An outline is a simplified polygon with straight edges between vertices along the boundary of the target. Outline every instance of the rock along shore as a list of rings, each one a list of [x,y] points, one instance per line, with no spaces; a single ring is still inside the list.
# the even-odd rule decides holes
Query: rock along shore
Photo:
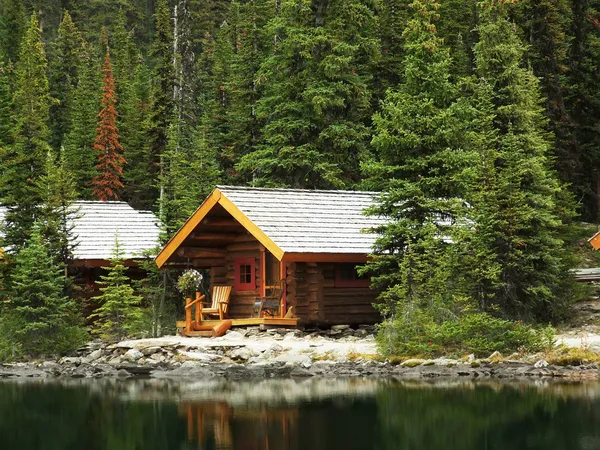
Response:
[[[485,359],[465,358],[461,359],[441,358],[427,360],[419,359],[408,359],[396,364],[378,357],[372,327],[362,326],[356,329],[341,325],[326,331],[307,331],[278,329],[262,332],[252,327],[229,332],[221,338],[189,338],[170,336],[161,338],[124,341],[114,344],[90,343],[71,356],[53,360],[0,365],[0,379],[47,378],[99,378],[112,377],[193,378],[206,379],[214,378],[235,379],[305,377],[376,377],[413,379],[458,378],[484,379],[519,378],[551,378],[575,380],[595,380],[600,378],[599,366],[594,363],[575,366],[555,366],[549,364],[538,355],[520,358],[517,354],[505,357],[496,353]]]

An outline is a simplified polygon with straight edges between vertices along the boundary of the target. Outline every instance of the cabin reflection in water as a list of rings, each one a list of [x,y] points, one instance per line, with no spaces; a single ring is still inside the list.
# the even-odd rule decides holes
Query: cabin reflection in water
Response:
[[[196,442],[199,448],[207,448],[208,444],[214,441],[214,448],[221,450],[297,450],[298,434],[297,424],[299,412],[296,407],[270,409],[264,408],[256,408],[232,407],[224,402],[185,402],[178,405],[179,414],[187,418],[187,438],[190,443]]]

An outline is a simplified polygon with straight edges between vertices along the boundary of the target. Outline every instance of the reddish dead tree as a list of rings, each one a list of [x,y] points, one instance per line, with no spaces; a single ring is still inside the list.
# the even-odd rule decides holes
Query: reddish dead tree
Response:
[[[123,172],[123,165],[127,163],[122,154],[123,149],[120,143],[116,123],[117,118],[115,85],[109,52],[107,51],[103,71],[104,75],[103,84],[102,108],[99,114],[99,120],[94,147],[98,152],[98,163],[96,167],[98,174],[92,181],[93,195],[101,201],[118,200],[123,186],[121,179]]]

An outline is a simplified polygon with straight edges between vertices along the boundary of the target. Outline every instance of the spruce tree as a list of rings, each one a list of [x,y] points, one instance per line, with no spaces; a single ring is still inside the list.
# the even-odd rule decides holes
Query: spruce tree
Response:
[[[477,289],[481,305],[486,308],[497,307],[508,316],[526,319],[549,320],[562,316],[573,295],[573,284],[569,273],[570,265],[569,251],[562,237],[566,223],[571,219],[573,212],[569,199],[552,168],[552,142],[543,108],[538,80],[529,69],[523,68],[524,46],[508,16],[509,5],[502,2],[486,2],[481,5],[479,32],[480,39],[475,47],[476,71],[483,85],[479,107],[488,117],[482,116],[480,123],[489,123],[488,138],[480,148],[477,180],[470,200],[476,230],[473,234],[472,248],[485,256],[476,266],[485,274]]]
[[[2,147],[9,146],[13,141],[14,126],[12,112],[12,98],[10,84],[10,66],[0,64],[0,148]]]
[[[73,106],[73,94],[78,82],[78,71],[81,66],[81,60],[84,49],[84,42],[69,14],[66,10],[58,30],[58,35],[52,46],[49,72],[51,95],[59,101],[51,107],[51,127],[52,131],[51,144],[55,151],[59,151],[64,142],[64,138],[68,133],[72,122],[71,117]]]
[[[25,11],[22,0],[3,0],[0,4],[0,56],[4,63],[12,62],[13,64],[18,61],[21,46],[21,42],[25,34],[27,27],[27,23]]]
[[[464,141],[469,122],[464,117],[468,109],[463,102],[457,100],[458,90],[450,79],[451,58],[436,30],[439,4],[434,0],[416,0],[410,6],[413,14],[403,34],[405,56],[403,79],[397,90],[389,90],[379,112],[373,118],[375,130],[372,142],[376,155],[374,160],[363,166],[368,178],[367,187],[384,189],[370,213],[388,218],[389,222],[377,231],[382,235],[376,240],[374,260],[366,267],[373,272],[376,286],[383,290],[384,312],[411,320],[413,314],[425,310],[433,314],[436,320],[447,316],[455,306],[454,297],[462,295],[459,273],[458,258],[459,245],[448,245],[448,241],[456,241],[464,213],[463,198],[466,193],[463,173],[470,163],[472,156]]]
[[[0,321],[1,334],[8,337],[20,347],[20,353],[25,356],[36,356],[63,353],[78,347],[85,337],[85,332],[80,325],[80,317],[74,302],[63,294],[65,283],[64,266],[56,262],[50,253],[41,233],[40,224],[33,226],[31,235],[26,244],[16,255],[6,295],[8,300],[4,307]]]
[[[148,125],[149,135],[149,168],[152,176],[151,180],[159,180],[159,184],[164,181],[165,165],[164,155],[167,146],[168,134],[173,112],[173,80],[174,76],[173,63],[173,36],[170,21],[170,10],[166,0],[158,0],[156,12],[156,34],[151,53],[154,60],[153,81],[151,93],[151,101]],[[156,192],[152,185],[148,183],[144,186],[146,207],[150,207],[156,197]],[[161,209],[164,198],[164,186],[160,185],[159,190],[159,200]]]
[[[124,168],[123,176],[124,188],[122,198],[136,209],[142,209],[148,206],[148,187],[153,173],[148,163],[149,159],[148,134],[147,124],[150,111],[150,87],[152,76],[151,72],[140,55],[138,63],[134,65],[133,79],[123,87],[123,92],[119,102],[119,134],[123,149],[123,154],[127,164]]]
[[[101,102],[102,108],[100,112],[96,139],[93,147],[98,153],[98,163],[96,167],[98,174],[92,181],[94,197],[101,201],[118,200],[123,188],[122,178],[123,167],[126,162],[122,154],[122,147],[120,143],[116,124],[117,114],[115,106],[117,102],[115,90],[115,86],[111,63],[110,55],[107,51],[103,71],[104,77]]]
[[[0,155],[0,187],[1,203],[8,208],[5,218],[4,241],[9,244],[17,251],[23,246],[28,237],[31,227],[38,215],[41,202],[37,181],[44,173],[44,162],[49,149],[49,110],[53,100],[49,93],[48,80],[46,76],[47,62],[37,19],[34,13],[31,17],[30,23],[22,43],[19,60],[16,69],[16,90],[13,96],[13,103],[15,122],[14,136],[15,140],[13,144],[5,147]]]
[[[65,138],[64,151],[66,168],[72,173],[76,184],[76,188],[82,199],[92,199],[91,181],[96,174],[97,155],[93,147],[96,135],[96,128],[101,97],[102,81],[101,65],[92,54],[91,50],[86,48],[81,56],[81,65],[78,71],[78,84],[73,92],[72,107],[70,118],[69,132]]]
[[[111,264],[107,269],[107,274],[101,276],[101,295],[94,299],[101,305],[90,317],[95,320],[93,333],[97,334],[104,339],[111,340],[121,339],[138,332],[142,329],[144,313],[140,306],[142,298],[135,293],[126,274],[127,268],[124,263],[121,245],[116,237]]]
[[[40,178],[38,186],[41,192],[42,204],[40,212],[40,220],[41,232],[51,256],[59,263],[65,266],[72,262],[73,254],[76,244],[73,234],[74,220],[78,215],[78,210],[73,206],[78,197],[72,175],[66,167],[64,154],[57,158],[53,152],[49,152],[46,159],[45,175]]]
[[[571,33],[572,39],[569,43],[566,91],[565,99],[566,107],[571,124],[571,130],[568,123],[564,124],[571,133],[572,139],[567,142],[571,145],[564,148],[568,154],[558,155],[564,164],[562,168],[573,181],[573,187],[577,196],[582,219],[597,222],[600,218],[600,133],[598,133],[596,118],[600,116],[600,72],[597,65],[600,60],[600,30],[598,26],[598,13],[600,6],[599,0],[576,0],[571,3],[573,8]]]
[[[378,51],[372,2],[353,0],[342,0],[310,2],[305,0],[287,0],[282,2],[279,17],[274,18],[268,26],[271,36],[277,36],[277,48],[273,55],[265,60],[259,73],[259,78],[264,85],[264,93],[257,105],[258,115],[266,121],[262,131],[264,143],[256,146],[256,150],[242,158],[236,167],[257,185],[314,188],[350,187],[358,180],[359,161],[365,157],[370,136],[369,123],[372,112],[371,106],[370,74]]]

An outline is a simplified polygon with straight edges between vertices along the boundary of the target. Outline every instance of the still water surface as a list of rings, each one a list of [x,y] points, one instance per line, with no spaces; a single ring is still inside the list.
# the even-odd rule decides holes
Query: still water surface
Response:
[[[67,384],[34,382],[0,382],[0,450],[152,450],[157,449],[314,450],[436,450],[600,449],[600,384],[468,383],[459,382],[428,384],[412,382],[362,380],[271,380],[252,382],[207,382],[152,380],[123,381],[105,380],[71,382]]]

